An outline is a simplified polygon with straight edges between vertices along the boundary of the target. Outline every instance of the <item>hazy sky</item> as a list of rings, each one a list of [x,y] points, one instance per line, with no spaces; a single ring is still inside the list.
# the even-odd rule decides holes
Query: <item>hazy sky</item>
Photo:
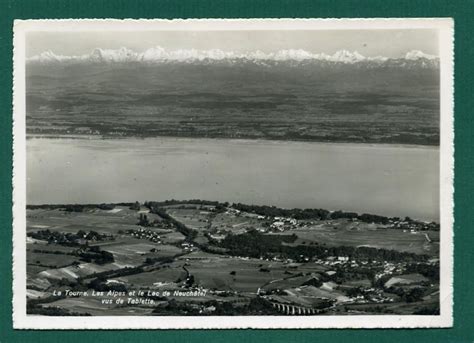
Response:
[[[91,52],[94,48],[115,49],[122,47],[126,47],[140,53],[150,47],[161,46],[168,49],[218,49],[240,53],[259,50],[267,53],[285,49],[303,49],[313,53],[324,53],[331,54],[342,49],[358,52],[366,56],[373,56],[400,57],[410,50],[420,50],[428,54],[438,55],[438,30],[421,29],[373,30],[323,30],[303,31],[299,30],[287,31],[157,31],[135,32],[113,32],[109,31],[93,32],[29,32],[26,37],[26,53],[28,58],[44,51],[50,50],[59,55],[81,55]]]

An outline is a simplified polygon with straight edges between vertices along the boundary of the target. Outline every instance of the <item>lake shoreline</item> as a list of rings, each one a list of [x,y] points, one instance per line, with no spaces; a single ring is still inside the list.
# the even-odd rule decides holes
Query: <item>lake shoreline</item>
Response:
[[[332,214],[340,213],[340,217],[329,219],[350,219],[354,218],[359,220],[364,216],[372,217],[374,222],[382,220],[398,220],[403,221],[404,219],[409,222],[423,224],[435,223],[439,225],[439,222],[407,217],[391,217],[380,214],[368,213],[360,213],[350,212],[339,209],[326,209],[320,208],[316,209],[279,207],[271,204],[267,205],[243,204],[239,203],[215,201],[204,199],[168,199],[157,201],[143,201],[145,208],[147,203],[159,204],[160,207],[173,206],[185,206],[189,205],[204,206],[223,206],[234,207],[245,206],[254,210],[249,212],[256,214],[261,214],[259,211],[267,209],[292,212],[311,211],[323,211]],[[26,210],[43,209],[63,209],[76,207],[82,210],[93,208],[104,209],[101,207],[110,207],[125,206],[132,207],[136,205],[134,200],[129,202],[92,203],[56,204],[26,204]]]
[[[60,139],[100,141],[125,140],[141,140],[139,141],[166,139],[174,139],[182,141],[200,140],[205,141],[219,141],[249,143],[263,143],[270,142],[274,144],[285,144],[302,143],[324,145],[351,146],[358,146],[375,147],[373,148],[381,147],[431,149],[440,149],[440,145],[418,144],[390,143],[355,142],[351,141],[333,141],[335,142],[312,140],[289,140],[281,139],[251,138],[235,138],[213,137],[199,137],[177,136],[152,136],[148,137],[130,136],[111,136],[89,135],[43,134],[26,134],[26,140],[39,139]]]

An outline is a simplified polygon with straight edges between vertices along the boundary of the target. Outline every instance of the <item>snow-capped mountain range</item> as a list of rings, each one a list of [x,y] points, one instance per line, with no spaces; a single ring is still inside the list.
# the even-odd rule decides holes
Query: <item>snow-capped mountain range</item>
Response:
[[[216,61],[233,63],[241,61],[258,63],[287,61],[295,63],[316,61],[334,63],[352,64],[368,62],[379,64],[396,61],[403,66],[403,61],[410,62],[420,62],[428,66],[437,65],[439,61],[438,57],[415,50],[408,52],[402,58],[389,58],[381,56],[367,57],[355,51],[340,50],[332,55],[321,53],[316,54],[300,49],[291,49],[268,53],[256,51],[243,54],[217,49],[206,50],[188,49],[168,50],[158,46],[139,53],[124,47],[115,50],[95,48],[90,54],[70,56],[57,55],[51,51],[47,51],[27,59],[28,63],[43,64],[66,63],[121,63],[134,62],[157,63],[209,63]]]

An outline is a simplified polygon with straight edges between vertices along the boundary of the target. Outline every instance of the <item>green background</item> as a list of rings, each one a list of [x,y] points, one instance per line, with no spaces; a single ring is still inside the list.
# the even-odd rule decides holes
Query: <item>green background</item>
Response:
[[[358,342],[474,342],[474,232],[471,224],[474,220],[474,184],[471,174],[474,169],[472,109],[474,105],[473,89],[474,59],[474,1],[410,0],[397,1],[379,0],[324,0],[268,1],[254,0],[216,1],[102,0],[36,0],[26,1],[0,0],[0,143],[0,262],[0,343],[11,342],[37,342],[92,341],[111,342],[246,342]],[[21,331],[12,329],[11,306],[12,259],[11,224],[12,126],[12,27],[14,19],[73,18],[264,18],[278,18],[408,17],[453,17],[455,21],[455,204],[454,327],[450,329],[368,330],[183,330],[65,331]]]

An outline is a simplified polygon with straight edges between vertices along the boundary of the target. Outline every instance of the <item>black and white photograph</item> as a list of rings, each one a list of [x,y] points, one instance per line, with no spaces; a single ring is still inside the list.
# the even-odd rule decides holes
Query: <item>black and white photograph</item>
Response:
[[[14,317],[17,328],[229,328],[446,327],[452,325],[452,169],[453,165],[452,90],[452,20],[445,19],[249,20],[28,20],[15,22],[14,125]]]

